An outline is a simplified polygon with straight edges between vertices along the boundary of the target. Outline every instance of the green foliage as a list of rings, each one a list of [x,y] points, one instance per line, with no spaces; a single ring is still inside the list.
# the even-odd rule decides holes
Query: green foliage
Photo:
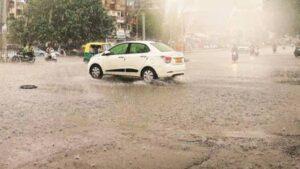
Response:
[[[157,11],[156,12],[150,11],[145,11],[146,23],[146,32],[147,38],[152,39],[160,39],[162,35],[163,29],[162,21],[163,17],[162,18],[163,14],[161,12]],[[138,23],[140,23],[140,28],[142,28],[142,20]]]
[[[49,42],[56,43],[69,47],[78,47],[87,42],[94,41],[98,41],[107,37],[113,32],[114,26],[112,18],[107,15],[99,0],[30,0],[23,17],[9,19],[9,36],[10,40],[15,41],[22,44],[30,42],[43,43]]]
[[[151,39],[153,40],[157,39],[161,39],[163,32],[163,27],[162,23],[163,21],[162,16],[163,16],[162,12],[159,11],[147,10],[142,11],[145,13],[145,20],[146,26],[145,24],[146,30],[146,35],[147,39]],[[142,15],[140,12],[138,16],[137,14],[138,20],[138,22],[137,23],[133,25],[132,32],[131,31],[132,36],[135,36],[137,32],[138,31],[139,37],[142,37]],[[132,15],[131,17],[133,17]],[[134,17],[136,17],[135,15]],[[137,29],[138,26],[138,30]],[[137,24],[139,25],[136,25]]]

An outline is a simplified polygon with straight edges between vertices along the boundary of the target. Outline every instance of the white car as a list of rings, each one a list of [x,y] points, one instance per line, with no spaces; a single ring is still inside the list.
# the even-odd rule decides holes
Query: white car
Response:
[[[92,77],[97,79],[101,79],[105,75],[116,75],[131,76],[140,77],[147,82],[151,82],[153,80],[158,78],[173,77],[181,75],[184,75],[186,67],[183,53],[177,52],[170,47],[162,43],[149,41],[132,41],[118,44],[101,54],[96,55],[92,57],[89,63],[89,72]]]

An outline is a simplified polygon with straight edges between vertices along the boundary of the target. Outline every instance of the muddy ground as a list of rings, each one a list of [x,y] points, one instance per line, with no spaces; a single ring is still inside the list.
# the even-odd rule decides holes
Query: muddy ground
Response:
[[[4,63],[0,64],[0,153],[0,169],[29,169],[33,168],[42,169],[58,168],[63,169],[87,169],[91,168],[108,169],[112,168],[155,169],[239,168],[247,169],[256,168],[300,168],[300,60],[293,57],[291,49],[281,50],[276,55],[265,49],[259,57],[241,56],[238,64],[231,64],[229,51],[209,51],[186,54],[188,59],[186,76],[171,80],[157,81],[152,84],[146,84],[138,79],[132,79],[108,76],[101,80],[93,80],[87,72],[87,65],[82,62],[82,58],[74,57],[60,58],[57,63],[49,62],[40,59],[34,64],[23,63],[19,64]],[[29,84],[39,86],[33,90],[21,90],[20,85]]]

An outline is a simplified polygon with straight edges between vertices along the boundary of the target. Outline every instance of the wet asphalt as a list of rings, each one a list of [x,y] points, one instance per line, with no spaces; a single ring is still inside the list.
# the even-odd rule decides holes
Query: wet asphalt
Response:
[[[185,76],[174,79],[158,80],[149,85],[139,79],[110,76],[106,76],[101,80],[92,79],[87,72],[87,65],[78,57],[71,57],[59,58],[58,62],[47,62],[40,58],[33,64],[22,63],[18,64],[6,63],[0,63],[1,90],[0,101],[0,168],[187,168],[300,168],[300,59],[295,58],[292,53],[292,48],[281,49],[275,54],[271,53],[271,49],[266,48],[261,50],[261,55],[253,57],[246,54],[241,54],[238,63],[232,63],[229,50],[211,50],[187,53],[187,70]],[[38,88],[31,90],[23,90],[19,87],[23,85],[34,85]]]

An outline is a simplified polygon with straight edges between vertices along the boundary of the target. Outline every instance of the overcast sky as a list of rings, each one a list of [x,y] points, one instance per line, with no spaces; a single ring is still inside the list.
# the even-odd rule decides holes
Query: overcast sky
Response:
[[[217,10],[221,11],[223,10],[225,11],[230,10],[234,8],[246,9],[261,8],[262,6],[262,1],[264,0],[168,0],[167,5],[167,9],[168,9],[172,8],[175,4],[177,4],[181,7],[179,8],[184,8],[187,10],[210,10],[214,11]]]

